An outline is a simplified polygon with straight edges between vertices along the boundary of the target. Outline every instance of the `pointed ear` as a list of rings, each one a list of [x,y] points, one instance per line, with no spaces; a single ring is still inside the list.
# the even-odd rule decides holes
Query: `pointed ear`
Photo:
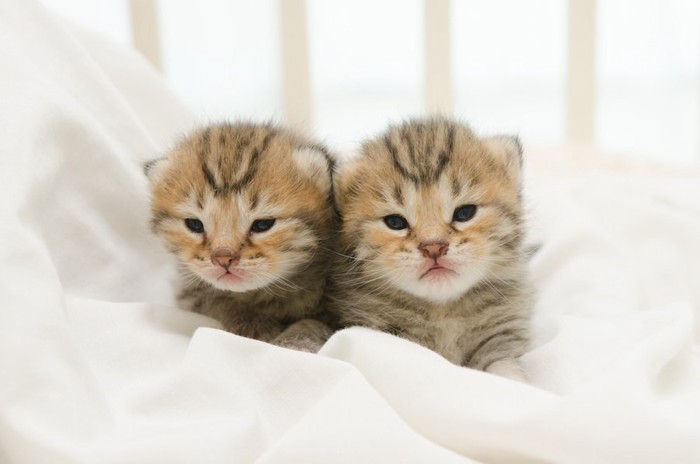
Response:
[[[165,170],[167,163],[167,157],[163,157],[147,161],[143,165],[143,171],[146,176],[151,184],[152,185],[156,183],[162,176]]]
[[[294,150],[294,159],[299,167],[316,185],[323,193],[330,194],[332,187],[332,180],[335,163],[329,152],[324,147],[317,145],[304,146]]]
[[[517,136],[499,135],[485,138],[484,137],[483,141],[489,151],[500,161],[504,164],[508,172],[519,182],[521,178],[523,161],[523,152],[521,142]]]

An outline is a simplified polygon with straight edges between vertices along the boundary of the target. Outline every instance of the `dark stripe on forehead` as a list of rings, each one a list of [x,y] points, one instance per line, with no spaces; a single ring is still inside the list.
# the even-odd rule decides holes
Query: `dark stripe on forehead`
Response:
[[[260,157],[265,153],[271,141],[276,134],[273,132],[269,132],[264,138],[260,146],[254,149],[248,161],[246,171],[242,178],[229,186],[225,189],[229,192],[233,191],[233,192],[238,193],[251,182],[257,171]]]
[[[207,127],[202,133],[201,142],[202,148],[205,152],[210,150],[211,127]]]
[[[439,156],[438,162],[436,168],[433,173],[432,178],[433,182],[437,182],[442,173],[445,169],[450,159],[449,155],[444,152],[442,152]]]
[[[456,132],[455,124],[444,122],[439,124],[415,122],[409,122],[402,126],[391,130],[384,135],[383,142],[391,157],[392,162],[395,168],[402,177],[418,185],[427,185],[438,181],[447,168],[453,155]]]
[[[216,193],[220,191],[220,187],[217,185],[215,176],[210,169],[207,163],[207,159],[210,152],[210,146],[211,128],[209,127],[204,129],[201,135],[199,153],[201,168],[202,172],[207,183],[212,189]]]
[[[411,133],[410,128],[406,125],[401,132],[401,138],[404,144],[406,145],[410,161],[415,164],[416,162],[416,148],[411,137]]]
[[[253,130],[249,130],[244,133],[240,134],[236,139],[232,150],[230,167],[231,171],[229,175],[233,176],[238,170],[243,161],[244,155],[245,150],[247,150],[250,144],[253,139],[254,132]]]
[[[404,179],[409,180],[417,184],[419,183],[419,178],[414,174],[408,171],[399,160],[399,156],[398,149],[391,140],[390,134],[387,134],[384,138],[384,143],[387,149],[390,153],[394,167],[398,172]]]
[[[396,185],[393,190],[393,195],[395,200],[399,206],[404,206],[403,196],[402,194],[402,190],[400,186]]]
[[[235,147],[234,149],[237,153],[242,151],[246,149],[252,141],[254,133],[251,129],[245,134],[241,134],[236,141]]]
[[[454,174],[451,178],[452,189],[453,197],[457,197],[461,192],[462,187],[459,181],[455,175]]]
[[[438,158],[437,164],[432,176],[433,177],[433,181],[437,181],[445,169],[451,158],[453,153],[454,146],[455,130],[454,125],[450,124],[447,128],[447,131],[445,145]]]
[[[456,131],[454,124],[450,124],[448,128],[447,140],[447,144],[446,151],[449,156],[452,156],[454,150],[454,146]]]
[[[217,195],[222,191],[217,184],[215,178],[213,174],[210,170],[206,163],[206,159],[204,157],[201,162],[202,171],[205,179],[216,195]]]

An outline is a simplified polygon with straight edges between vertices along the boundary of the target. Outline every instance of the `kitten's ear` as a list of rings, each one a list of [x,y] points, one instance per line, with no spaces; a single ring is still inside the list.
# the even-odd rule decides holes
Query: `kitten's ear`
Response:
[[[358,172],[361,164],[354,160],[348,160],[340,164],[334,177],[335,199],[339,209],[343,210],[346,202],[349,198],[358,194],[358,189],[360,184],[357,180],[358,176]]]
[[[523,162],[523,155],[522,144],[517,136],[499,135],[483,139],[484,143],[491,153],[495,155],[506,167],[508,171],[516,180],[520,181]]]
[[[162,176],[164,171],[167,164],[167,157],[163,157],[147,161],[143,165],[143,171],[146,176],[151,184],[156,183]]]
[[[332,186],[332,175],[334,168],[334,164],[333,160],[328,152],[324,147],[314,145],[297,148],[294,153],[294,158],[297,164],[300,168],[317,186],[321,191],[327,194],[330,193]]]

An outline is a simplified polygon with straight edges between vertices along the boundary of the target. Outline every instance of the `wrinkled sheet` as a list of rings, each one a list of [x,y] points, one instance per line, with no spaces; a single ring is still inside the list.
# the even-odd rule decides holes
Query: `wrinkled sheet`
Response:
[[[214,321],[177,309],[172,298],[172,261],[147,229],[147,191],[139,163],[157,154],[196,122],[142,59],[86,33],[65,26],[32,2],[16,0],[0,2],[0,463],[225,463],[513,462],[614,463],[700,462],[700,367],[698,315],[700,310],[700,184],[699,177],[619,173],[601,169],[564,177],[552,175],[546,162],[530,171],[526,188],[534,241],[542,245],[532,262],[532,274],[539,290],[531,349],[523,358],[531,386],[453,365],[422,347],[390,335],[354,328],[335,333],[318,355],[290,351],[223,332]]]

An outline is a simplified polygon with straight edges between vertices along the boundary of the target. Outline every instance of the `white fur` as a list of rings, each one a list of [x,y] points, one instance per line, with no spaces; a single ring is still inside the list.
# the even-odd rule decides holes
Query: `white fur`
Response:
[[[486,368],[486,372],[488,372],[509,379],[527,383],[527,378],[525,372],[515,359],[503,359],[493,363]]]
[[[454,271],[454,275],[443,276],[434,280],[421,279],[421,266],[425,260],[417,251],[409,255],[398,258],[396,264],[399,269],[396,275],[389,274],[396,286],[409,293],[421,298],[438,303],[442,303],[454,300],[460,297],[476,284],[483,279],[488,272],[488,263],[481,261],[472,261],[468,250],[455,251],[451,246],[452,253],[448,252],[449,258],[445,261],[449,262],[448,268]]]
[[[521,182],[522,172],[521,149],[520,144],[517,138],[512,136],[505,136],[495,136],[484,138],[483,142],[489,151],[496,156],[499,161],[505,166],[512,178],[518,182]]]
[[[294,152],[294,160],[300,168],[316,185],[319,189],[325,193],[329,192],[332,186],[329,171],[328,161],[322,152],[312,147],[305,147]]]

